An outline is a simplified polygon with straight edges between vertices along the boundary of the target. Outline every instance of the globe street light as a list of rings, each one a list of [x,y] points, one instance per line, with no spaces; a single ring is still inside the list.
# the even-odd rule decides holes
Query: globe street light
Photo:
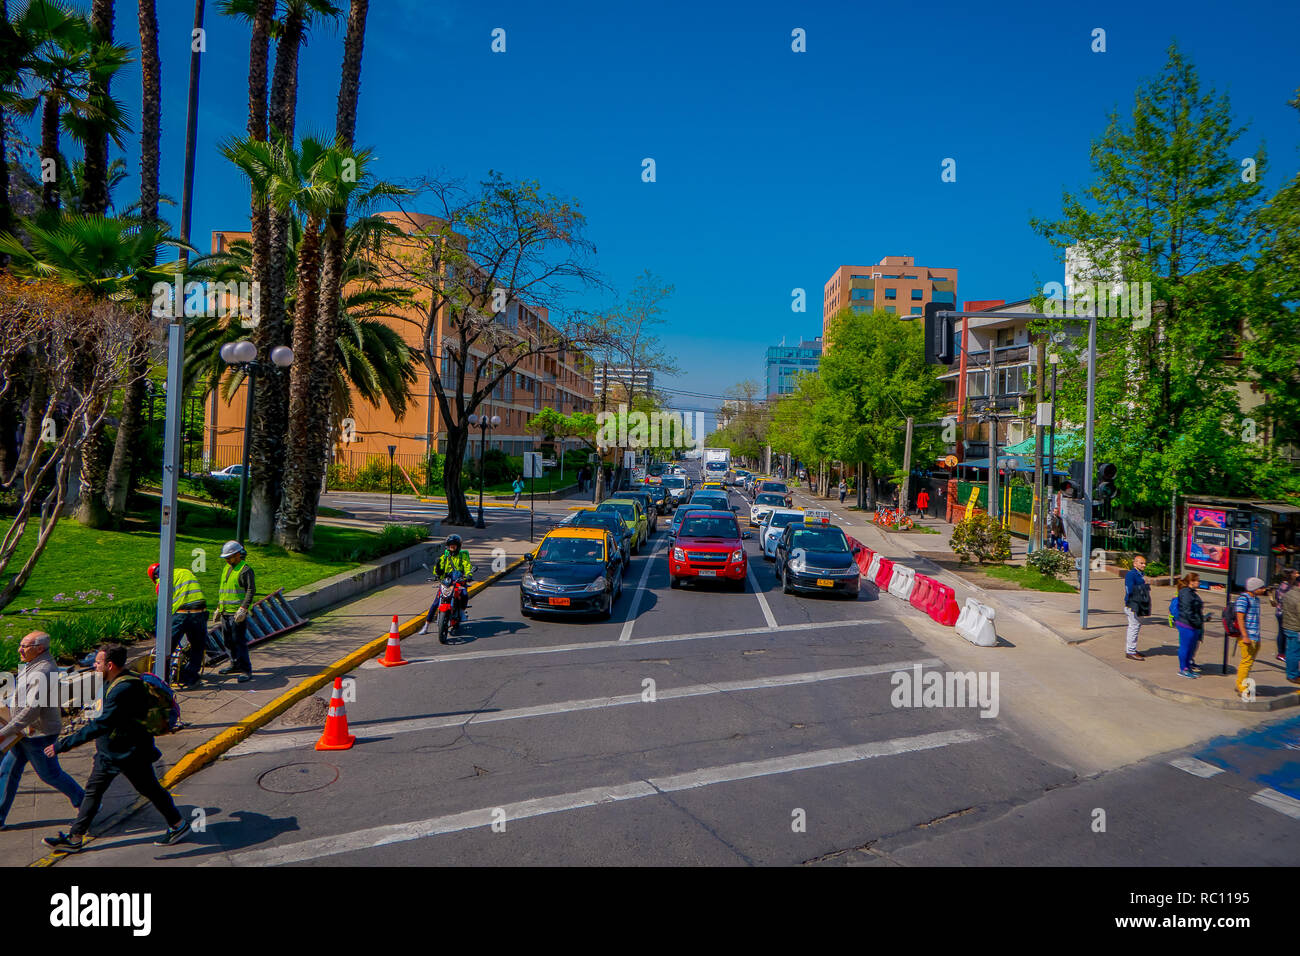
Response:
[[[483,415],[471,414],[468,419],[470,426],[481,428],[480,465],[480,495],[477,521],[475,527],[479,529],[485,528],[483,504],[484,483],[485,479],[484,468],[484,455],[486,436],[486,431],[490,428],[497,428],[501,422],[499,416],[494,415],[490,417]]]
[[[246,400],[243,453],[237,516],[236,539],[243,545],[245,533],[244,522],[245,502],[249,473],[248,461],[251,442],[252,415],[254,396],[255,377],[258,371],[270,371],[271,367],[257,361],[257,348],[253,342],[246,340],[225,343],[220,350],[221,357],[229,366],[242,370],[248,378],[249,385]],[[294,360],[294,353],[290,347],[281,345],[271,349],[270,360],[273,366],[280,369],[288,368]]]

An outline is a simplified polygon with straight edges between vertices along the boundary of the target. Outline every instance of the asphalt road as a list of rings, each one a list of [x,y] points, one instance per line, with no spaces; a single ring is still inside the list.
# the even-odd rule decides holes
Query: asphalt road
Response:
[[[203,807],[206,830],[169,849],[152,846],[159,824],[150,808],[64,865],[106,865],[721,864],[1292,864],[1300,855],[1300,775],[1293,757],[1300,744],[1300,719],[1278,722],[1251,737],[1213,742],[1188,755],[1166,755],[1086,781],[1029,751],[1005,705],[989,717],[977,706],[897,706],[894,675],[946,670],[933,649],[950,636],[898,602],[865,593],[855,601],[784,595],[753,540],[748,541],[751,575],[743,594],[706,584],[670,591],[662,530],[628,570],[624,593],[610,622],[520,618],[516,575],[477,595],[463,635],[445,648],[431,635],[404,641],[405,668],[361,667],[347,711],[358,744],[348,752],[320,753],[312,748],[320,729],[262,731],[178,788],[178,804]]]

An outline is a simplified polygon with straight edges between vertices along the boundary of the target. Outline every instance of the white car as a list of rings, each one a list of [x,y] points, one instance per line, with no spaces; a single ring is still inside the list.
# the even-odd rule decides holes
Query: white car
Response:
[[[772,561],[775,557],[776,547],[780,540],[786,525],[803,522],[805,516],[803,511],[781,507],[772,510],[767,514],[762,523],[758,535],[760,545],[765,559]]]
[[[787,507],[786,495],[772,493],[758,494],[750,508],[749,524],[755,527],[761,525],[765,517],[775,508],[783,508]]]
[[[211,472],[210,477],[224,480],[229,479],[239,480],[243,474],[243,464],[235,464],[220,470]]]

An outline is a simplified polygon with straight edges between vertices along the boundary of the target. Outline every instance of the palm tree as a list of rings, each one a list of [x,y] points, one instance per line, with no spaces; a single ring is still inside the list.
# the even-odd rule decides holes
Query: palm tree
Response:
[[[84,191],[81,197],[81,211],[102,214],[108,211],[110,193],[109,182],[108,138],[112,132],[101,119],[94,119],[84,138]],[[113,40],[114,0],[92,0],[90,23],[92,41],[97,45],[106,44],[111,45]],[[106,103],[111,101],[109,90],[112,73],[99,71],[89,77],[88,101],[97,104],[96,111],[102,118]]]
[[[163,247],[188,248],[168,235],[166,228],[155,223],[143,224],[132,220],[91,215],[63,215],[53,226],[24,222],[27,246],[11,233],[0,235],[0,250],[10,255],[12,272],[30,278],[53,278],[65,285],[89,293],[93,298],[114,301],[124,307],[150,300],[154,282],[166,282],[176,267],[155,265],[158,250]],[[77,503],[77,520],[85,526],[102,527],[109,517],[103,502],[107,460],[98,452],[102,423],[86,439],[80,469],[81,488]],[[92,419],[99,419],[99,410],[111,398],[111,389],[99,394]]]

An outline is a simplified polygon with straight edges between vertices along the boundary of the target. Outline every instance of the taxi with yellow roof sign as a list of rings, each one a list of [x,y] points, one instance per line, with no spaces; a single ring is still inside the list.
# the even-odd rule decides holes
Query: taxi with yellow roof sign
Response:
[[[609,529],[593,527],[564,527],[553,530],[545,536],[535,551],[526,555],[527,566],[520,583],[520,609],[523,616],[535,613],[575,614],[595,614],[607,619],[611,614],[613,605],[622,592],[624,563],[620,546]]]

